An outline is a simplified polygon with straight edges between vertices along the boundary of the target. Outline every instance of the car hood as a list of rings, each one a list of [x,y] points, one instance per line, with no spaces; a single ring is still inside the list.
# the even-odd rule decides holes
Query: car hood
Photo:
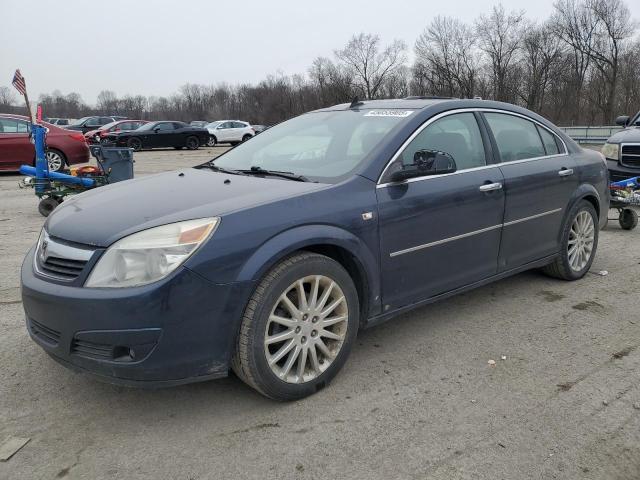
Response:
[[[45,225],[49,235],[72,242],[102,247],[106,247],[121,238],[138,231],[165,224],[190,219],[219,216],[286,198],[303,194],[328,187],[324,184],[218,173],[205,169],[186,169],[148,176],[98,188],[72,197],[59,206],[49,217]]]
[[[640,143],[640,127],[630,127],[616,133],[610,137],[607,141],[607,143],[626,143],[631,142],[636,143],[636,142]]]

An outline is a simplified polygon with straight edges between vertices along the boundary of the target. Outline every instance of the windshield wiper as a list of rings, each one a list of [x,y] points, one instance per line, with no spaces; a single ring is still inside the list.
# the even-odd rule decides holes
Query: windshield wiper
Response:
[[[296,181],[308,182],[310,181],[307,177],[290,172],[272,170],[264,169],[258,166],[253,166],[248,170],[238,170],[241,172],[248,175],[252,174],[257,175],[266,175],[278,177]]]
[[[226,169],[222,167],[218,166],[214,164],[214,160],[212,160],[208,162],[207,163],[196,166],[195,168],[207,168],[217,172],[222,173],[237,175],[241,175],[245,174],[243,172],[238,170]]]

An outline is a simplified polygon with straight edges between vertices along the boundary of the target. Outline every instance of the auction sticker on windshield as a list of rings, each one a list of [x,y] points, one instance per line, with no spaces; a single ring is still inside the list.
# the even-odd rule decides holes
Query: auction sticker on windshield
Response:
[[[414,112],[411,110],[372,110],[363,115],[366,117],[407,117]]]

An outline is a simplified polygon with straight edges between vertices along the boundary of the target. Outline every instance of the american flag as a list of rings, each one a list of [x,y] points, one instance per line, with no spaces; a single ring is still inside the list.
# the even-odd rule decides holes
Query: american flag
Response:
[[[15,88],[23,95],[25,95],[26,91],[26,82],[19,69],[17,69],[14,75],[14,77],[12,83]]]

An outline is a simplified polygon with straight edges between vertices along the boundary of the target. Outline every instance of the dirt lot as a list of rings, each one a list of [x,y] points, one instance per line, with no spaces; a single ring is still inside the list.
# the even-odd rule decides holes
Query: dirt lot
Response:
[[[373,479],[640,479],[640,231],[622,232],[614,221],[603,234],[592,273],[578,283],[556,282],[533,271],[413,312],[362,333],[348,364],[330,387],[303,401],[281,405],[263,398],[234,378],[162,390],[135,390],[102,384],[57,365],[27,337],[19,291],[19,270],[23,255],[35,241],[43,222],[33,192],[17,189],[18,176],[5,174],[0,179],[0,443],[8,436],[30,437],[31,441],[8,462],[0,463],[0,479],[109,478],[136,479],[324,478]],[[192,165],[211,157],[220,148],[194,152],[159,151],[135,154],[137,175]],[[595,274],[607,269],[608,277]]]

